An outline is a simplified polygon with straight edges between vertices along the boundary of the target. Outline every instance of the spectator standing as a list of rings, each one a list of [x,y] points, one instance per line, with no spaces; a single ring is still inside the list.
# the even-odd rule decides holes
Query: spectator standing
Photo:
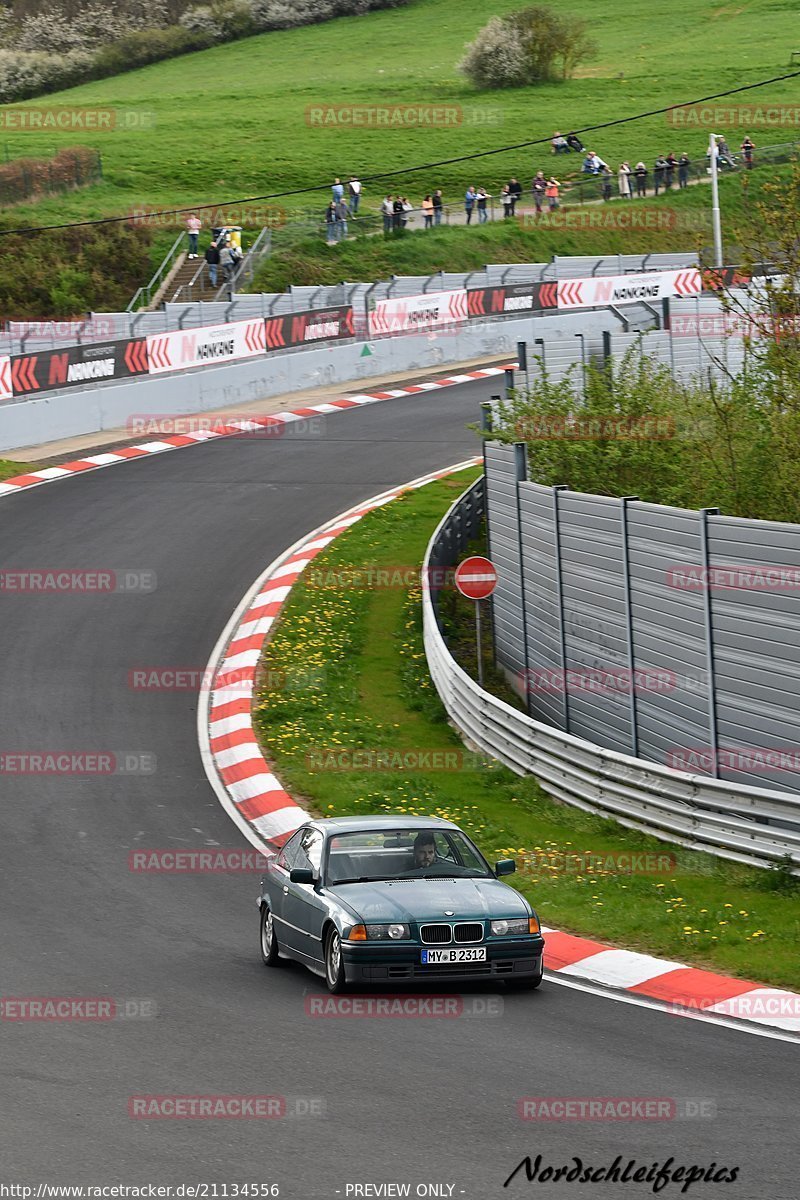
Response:
[[[755,148],[755,144],[749,136],[747,135],[741,145],[741,148],[746,166],[748,169],[752,169],[753,165],[753,152]]]
[[[402,228],[405,228],[413,211],[413,206],[405,196],[401,197],[402,209],[401,224]]]
[[[344,195],[344,187],[341,183],[339,178],[336,177],[332,186],[332,198],[337,203],[343,199]]]
[[[677,159],[672,151],[665,158],[666,165],[665,176],[665,190],[671,189],[673,185],[675,168],[677,165]]]
[[[235,267],[234,259],[230,245],[226,244],[220,249],[220,262],[226,283],[231,281]]]
[[[552,176],[547,181],[545,192],[548,202],[549,208],[552,212],[559,207],[559,196],[560,182]]]
[[[327,228],[327,245],[335,245],[337,238],[337,202],[332,198],[326,209],[325,217]]]
[[[432,198],[434,217],[434,224],[438,226],[441,224],[443,205],[442,191],[438,188],[434,193]]]
[[[200,229],[202,228],[202,222],[195,214],[191,214],[186,221],[186,225],[188,236],[188,258],[193,259],[198,257],[198,241]]]
[[[403,226],[404,207],[402,197],[396,196],[393,202],[393,210],[392,227],[395,231],[400,230]]]
[[[516,210],[516,206],[522,195],[522,189],[521,185],[516,177],[511,177],[509,181],[509,192],[511,196],[511,211],[510,216],[514,218]]]
[[[421,203],[421,207],[424,221],[424,228],[427,229],[431,228],[433,224],[434,209],[433,200],[430,194],[426,194]]]
[[[602,185],[603,201],[606,202],[610,200],[612,196],[612,173],[610,168],[604,163],[600,173]]]
[[[479,187],[477,191],[476,205],[478,213],[478,219],[479,223],[486,223],[488,219],[487,202],[490,197],[485,188]]]
[[[386,235],[391,232],[393,225],[393,216],[394,210],[393,197],[390,195],[386,195],[381,205],[381,211],[383,219],[383,230]]]
[[[509,184],[504,184],[501,190],[501,201],[503,208],[504,219],[506,219],[513,215],[513,198],[511,194]]]
[[[654,195],[658,195],[660,189],[664,187],[665,175],[667,167],[667,162],[663,155],[658,155],[655,161],[654,168]]]
[[[554,134],[551,140],[553,150],[552,152],[556,154],[563,153],[570,153],[570,148],[566,138],[558,131],[554,133]]]
[[[357,177],[351,176],[348,184],[349,204],[352,215],[356,216],[359,208],[362,185]]]
[[[690,159],[687,153],[683,152],[678,161],[678,180],[679,188],[683,189],[688,186],[688,182],[690,163]]]
[[[464,205],[465,203],[466,223],[467,225],[471,224],[472,215],[476,203],[477,197],[476,191],[473,185],[470,185],[466,191]]]
[[[538,171],[532,182],[531,189],[536,212],[537,214],[541,213],[546,192],[547,182],[542,171]]]
[[[631,186],[630,177],[632,173],[628,162],[624,162],[619,166],[618,173],[618,186],[620,197],[626,199],[631,199]]]
[[[637,197],[641,197],[646,196],[646,189],[647,185],[648,171],[644,162],[640,160],[636,165],[633,172],[636,183],[636,193]]]
[[[213,289],[217,287],[218,270],[220,263],[220,253],[216,241],[212,241],[205,253],[205,258],[208,268],[210,282]]]
[[[343,197],[335,204],[336,226],[336,241],[345,239],[348,235],[348,227],[347,222],[351,215],[350,209]]]

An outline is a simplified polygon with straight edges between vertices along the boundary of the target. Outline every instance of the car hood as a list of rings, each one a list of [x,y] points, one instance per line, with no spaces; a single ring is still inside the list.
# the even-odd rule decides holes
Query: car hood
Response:
[[[366,922],[391,922],[469,920],[518,916],[527,917],[530,910],[521,895],[500,880],[487,878],[459,878],[455,879],[419,879],[404,881],[379,881],[336,885],[331,891]],[[453,912],[453,917],[446,917],[446,910]]]

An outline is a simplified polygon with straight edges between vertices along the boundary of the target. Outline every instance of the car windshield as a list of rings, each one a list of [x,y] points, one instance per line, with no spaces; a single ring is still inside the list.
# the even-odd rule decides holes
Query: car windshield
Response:
[[[326,879],[329,884],[383,880],[404,880],[465,877],[484,878],[492,875],[487,863],[465,835],[458,830],[421,827],[417,829],[386,829],[337,834],[329,839]]]

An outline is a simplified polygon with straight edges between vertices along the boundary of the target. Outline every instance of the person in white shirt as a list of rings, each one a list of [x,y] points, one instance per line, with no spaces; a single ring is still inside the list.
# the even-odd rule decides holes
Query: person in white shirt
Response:
[[[352,215],[357,216],[362,188],[362,184],[357,177],[351,176],[348,184],[349,200],[349,207]]]
[[[198,257],[198,241],[200,229],[202,228],[202,222],[195,214],[191,214],[186,221],[186,226],[188,234],[189,249],[188,258],[193,259]]]

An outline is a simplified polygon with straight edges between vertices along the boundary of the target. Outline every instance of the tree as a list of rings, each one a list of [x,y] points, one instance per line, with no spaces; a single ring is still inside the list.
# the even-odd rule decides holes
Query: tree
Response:
[[[596,47],[587,35],[588,24],[582,19],[541,6],[532,6],[502,18],[494,17],[467,47],[465,55],[458,67],[479,88],[515,87],[550,82],[571,77],[579,64],[596,54]]]

